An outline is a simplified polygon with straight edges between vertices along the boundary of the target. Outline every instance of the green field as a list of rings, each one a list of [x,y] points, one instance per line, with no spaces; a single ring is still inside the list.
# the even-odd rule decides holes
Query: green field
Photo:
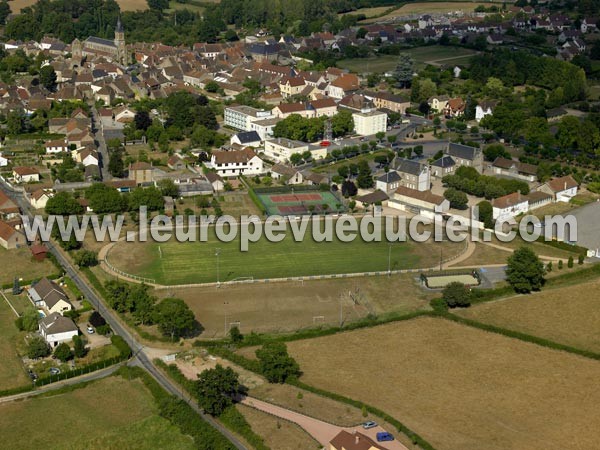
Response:
[[[422,68],[427,64],[440,65],[465,64],[469,62],[469,57],[477,53],[473,50],[457,47],[432,45],[407,49],[403,52],[411,55],[416,64],[417,68]],[[366,58],[346,59],[338,61],[337,65],[341,68],[359,73],[384,72],[394,71],[398,61],[398,56],[394,55],[382,55]]]
[[[157,415],[157,407],[150,393],[140,380],[130,381],[114,376],[90,384],[84,387],[54,395],[36,397],[18,402],[0,404],[0,432],[3,449],[43,448],[48,449],[159,449],[186,450],[194,448],[191,438],[182,435],[176,427]]]
[[[30,382],[26,374],[16,350],[17,341],[22,338],[22,334],[18,330],[14,324],[17,317],[10,308],[3,297],[0,296],[0,355],[2,359],[0,366],[0,390],[9,389],[26,385]]]
[[[276,243],[270,242],[263,236],[258,242],[249,244],[249,251],[241,253],[239,238],[229,243],[218,241],[214,235],[214,228],[209,229],[208,242],[179,242],[172,240],[162,243],[151,242],[141,243],[120,242],[110,251],[108,258],[111,264],[124,272],[155,280],[156,283],[169,285],[213,282],[217,281],[217,264],[216,249],[220,248],[219,265],[219,282],[225,282],[244,277],[260,279],[378,271],[387,271],[389,246],[385,239],[384,232],[382,242],[365,242],[358,237],[352,242],[343,242],[334,237],[332,242],[314,242],[309,224],[304,242],[295,242],[289,228],[284,240]],[[439,243],[420,243],[408,242],[392,244],[391,249],[390,268],[394,270],[435,266],[439,262],[440,250],[446,258],[460,251],[464,246],[447,242]]]

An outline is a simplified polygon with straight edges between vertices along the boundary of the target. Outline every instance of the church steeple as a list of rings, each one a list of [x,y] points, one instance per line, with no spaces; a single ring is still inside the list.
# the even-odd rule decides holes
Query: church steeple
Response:
[[[118,33],[124,33],[123,25],[122,24],[120,15],[119,14],[115,30],[115,35]]]
[[[125,38],[124,28],[121,21],[120,14],[119,16],[116,25],[115,29],[115,33],[114,42],[117,49],[117,58],[121,64],[126,64],[127,62]]]

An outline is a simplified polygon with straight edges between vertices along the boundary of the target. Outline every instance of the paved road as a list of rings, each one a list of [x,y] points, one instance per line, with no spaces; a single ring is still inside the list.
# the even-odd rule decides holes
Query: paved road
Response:
[[[65,272],[73,281],[87,299],[105,319],[115,333],[121,336],[127,342],[134,352],[134,356],[130,364],[141,367],[152,375],[159,384],[167,391],[173,395],[185,401],[212,426],[224,435],[237,449],[248,450],[237,438],[210,416],[203,413],[193,399],[186,395],[168,378],[159,371],[144,351],[143,347],[129,331],[117,316],[91,288],[64,256],[62,252],[51,243],[47,243],[48,249],[55,257]],[[22,195],[11,190],[5,185],[0,183],[0,188],[19,205],[24,214],[32,217],[28,204],[24,199]]]
[[[340,432],[344,430],[351,433],[355,432],[359,432],[376,441],[376,434],[385,430],[380,426],[375,427],[368,430],[363,429],[362,426],[350,427],[343,427],[334,425],[273,404],[262,401],[254,398],[246,397],[241,402],[241,403],[254,408],[297,424],[322,445],[328,449],[330,441]],[[403,444],[396,440],[382,443],[386,449],[393,450],[408,450]]]
[[[108,168],[109,158],[108,151],[101,128],[101,121],[97,110],[95,106],[92,104],[90,109],[91,113],[92,125],[94,136],[95,141],[96,139],[98,152],[100,156],[100,167],[102,179],[105,181],[112,179],[112,175],[109,173]]]

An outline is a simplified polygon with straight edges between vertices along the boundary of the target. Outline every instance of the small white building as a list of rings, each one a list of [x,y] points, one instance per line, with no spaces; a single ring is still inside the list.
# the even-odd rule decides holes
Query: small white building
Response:
[[[556,178],[547,182],[538,189],[541,191],[547,193],[553,196],[553,201],[558,202],[568,202],[577,195],[578,189],[578,184],[574,178],[570,175],[569,175],[558,178]]]
[[[277,118],[271,118],[267,119],[264,119],[253,121],[250,123],[251,130],[256,132],[260,138],[261,141],[264,141],[273,137],[273,130],[275,126],[281,119]]]
[[[0,154],[0,167],[4,167],[8,166],[9,160],[9,159],[4,156]]]
[[[386,193],[394,192],[400,185],[401,178],[397,171],[390,171],[376,179],[376,184],[375,188]]]
[[[301,141],[298,141],[284,138],[267,139],[264,144],[264,152],[265,156],[278,162],[287,162],[294,153],[302,153],[309,150],[309,144]]]
[[[28,199],[33,208],[38,209],[44,209],[49,199],[53,197],[53,192],[48,189],[38,189],[28,195]]]
[[[230,142],[231,145],[235,144],[243,146],[256,147],[261,147],[261,139],[259,135],[256,131],[248,131],[246,132],[241,132],[236,134],[231,137]]]
[[[30,167],[23,166],[19,167],[15,167],[13,170],[13,174],[14,180],[18,183],[23,183],[36,182],[40,181],[40,175],[37,169]]]
[[[476,122],[480,122],[485,116],[493,114],[493,108],[495,107],[495,103],[493,102],[489,102],[483,101],[476,106],[475,116]]]
[[[53,313],[41,319],[39,323],[39,331],[41,335],[52,348],[56,348],[59,344],[71,341],[73,337],[78,335],[79,331],[73,320],[67,317],[64,317],[58,313]]]
[[[526,214],[529,210],[529,201],[528,197],[523,195],[519,192],[516,192],[497,198],[492,201],[493,213],[493,220],[506,220],[512,217],[513,218],[521,214]]]
[[[58,139],[47,141],[44,145],[46,154],[53,154],[65,152],[69,151],[69,146],[66,139]]]
[[[448,200],[441,196],[434,194],[430,191],[420,191],[401,186],[394,192],[392,197],[388,200],[388,206],[397,209],[426,217],[432,219],[439,215],[447,212],[450,208],[450,204]]]
[[[355,133],[361,136],[367,136],[374,135],[379,132],[385,132],[387,129],[387,114],[373,109],[364,109],[359,112],[352,113]]]
[[[207,165],[211,168],[215,169],[218,175],[224,177],[234,177],[240,175],[259,175],[264,173],[264,163],[251,148],[244,148],[243,150],[221,151],[212,151],[211,160]]]

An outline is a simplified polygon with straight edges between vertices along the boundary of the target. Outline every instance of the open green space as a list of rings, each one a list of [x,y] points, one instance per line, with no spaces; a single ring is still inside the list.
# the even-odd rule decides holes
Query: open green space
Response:
[[[57,271],[53,264],[49,260],[39,261],[33,260],[31,253],[28,247],[22,247],[18,249],[6,250],[0,246],[0,261],[6,262],[2,266],[2,270],[0,270],[0,284],[5,284],[12,283],[16,277],[29,281],[56,273]]]
[[[24,370],[16,349],[17,341],[22,338],[22,333],[19,332],[14,323],[17,318],[6,302],[4,298],[0,295],[0,356],[2,359],[0,366],[0,390],[4,390],[22,386],[28,384],[29,380]]]
[[[473,50],[459,47],[433,45],[406,49],[403,52],[411,55],[416,64],[417,68],[421,68],[428,64],[441,65],[465,64],[469,61],[469,57],[477,53]],[[394,70],[398,62],[398,56],[394,55],[383,55],[366,58],[345,59],[338,61],[337,65],[342,68],[358,73],[387,72]]]
[[[140,380],[128,381],[123,378],[114,376],[88,384],[84,387],[54,395],[46,395],[15,402],[0,404],[0,432],[3,449],[45,448],[50,449],[170,449],[185,450],[194,448],[192,441],[189,437],[182,435],[179,430],[157,414],[157,407],[151,394]]]
[[[439,263],[440,252],[447,258],[461,251],[464,246],[448,242],[403,243],[389,244],[385,239],[385,231],[382,231],[382,242],[365,242],[358,236],[353,242],[342,242],[334,236],[332,242],[316,242],[312,236],[312,227],[309,223],[303,240],[296,243],[289,225],[284,239],[280,242],[269,242],[264,235],[255,243],[250,243],[248,252],[241,252],[239,236],[231,242],[222,242],[216,238],[213,227],[209,228],[207,242],[178,242],[174,239],[161,243],[152,242],[138,243],[118,242],[108,254],[108,259],[113,266],[127,273],[155,280],[159,284],[183,284],[216,282],[224,282],[242,278],[263,279],[379,271],[392,270],[430,267]],[[321,221],[318,226],[321,231],[326,227]],[[332,219],[331,228],[335,230],[336,222]]]

